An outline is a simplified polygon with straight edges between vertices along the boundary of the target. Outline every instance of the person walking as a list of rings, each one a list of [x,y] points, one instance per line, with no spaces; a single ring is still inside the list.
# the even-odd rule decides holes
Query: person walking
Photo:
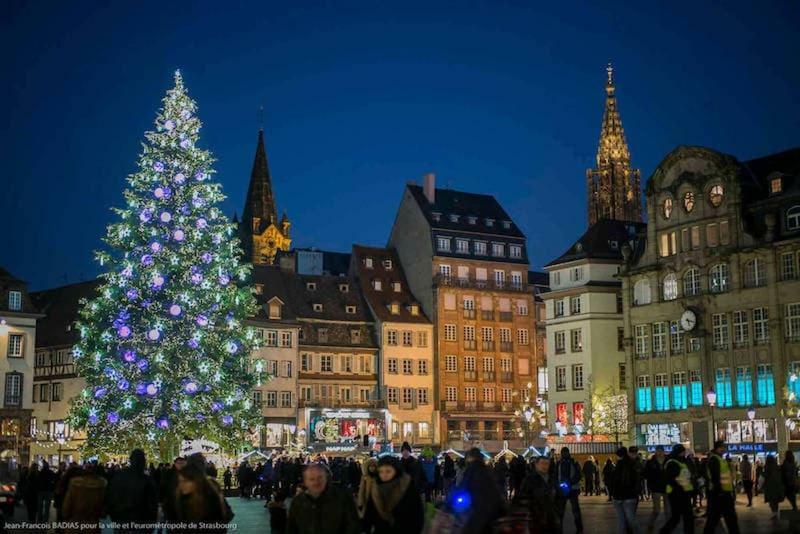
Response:
[[[725,523],[729,534],[739,534],[738,520],[735,509],[735,490],[733,482],[733,475],[730,465],[722,456],[725,450],[725,445],[723,441],[719,440],[714,442],[714,448],[710,452],[707,465],[708,475],[708,487],[707,494],[708,510],[706,523],[704,529],[704,534],[714,534],[721,517],[725,519]]]
[[[608,497],[607,502],[611,502],[612,498],[610,490],[611,485],[611,481],[613,477],[613,473],[615,468],[613,463],[611,459],[607,457],[602,473],[603,483],[606,493]]]
[[[764,466],[760,460],[756,459],[755,464],[754,493],[757,497],[762,490],[760,486],[763,486]]]
[[[61,514],[65,522],[78,524],[64,530],[66,534],[80,533],[84,532],[93,533],[100,533],[100,519],[104,516],[107,482],[105,478],[100,475],[96,464],[90,464],[82,472],[74,470],[61,505]]]
[[[53,498],[56,481],[56,475],[50,468],[49,464],[45,461],[42,466],[35,480],[36,494],[36,518],[38,522],[50,522],[50,509]]]
[[[447,496],[450,492],[455,482],[456,476],[456,466],[450,454],[445,454],[442,473],[443,483],[443,493]]]
[[[507,486],[508,466],[505,457],[501,457],[495,464],[493,467],[493,471],[496,483],[500,491],[504,498],[507,498],[508,494]]]
[[[582,518],[579,504],[580,484],[582,477],[582,473],[580,465],[572,458],[568,447],[562,447],[560,458],[556,463],[555,468],[557,481],[559,489],[557,501],[556,501],[560,517],[560,522],[563,524],[567,501],[570,503],[576,530],[576,534],[581,534],[583,530]]]
[[[194,464],[188,464],[185,468],[178,472],[178,482],[175,500],[176,506],[176,518],[181,523],[187,524],[185,529],[172,530],[172,532],[194,532],[198,531],[197,523],[215,524],[216,526],[203,529],[200,531],[212,533],[223,534],[227,532],[227,524],[232,517],[228,514],[224,498],[215,485],[211,483],[205,471]]]
[[[227,491],[231,489],[232,487],[232,472],[230,468],[230,466],[227,466],[223,474],[223,478],[224,488]]]
[[[783,482],[780,469],[775,456],[770,455],[766,457],[763,476],[764,480],[762,490],[764,494],[764,499],[769,505],[772,514],[771,519],[778,519],[778,507],[785,497]]]
[[[649,518],[647,529],[648,533],[652,532],[663,507],[665,517],[670,517],[669,506],[666,496],[666,479],[665,475],[666,459],[665,451],[663,446],[658,445],[650,459],[645,463],[644,474],[652,498],[653,508]]]
[[[464,459],[465,463],[460,483],[450,495],[450,499],[457,495],[467,494],[471,503],[470,512],[467,516],[466,521],[461,532],[465,534],[477,534],[491,531],[491,524],[503,514],[505,505],[504,500],[496,483],[492,472],[485,462],[483,453],[477,448],[471,448]]]
[[[610,490],[618,520],[618,530],[619,534],[630,532],[637,534],[641,533],[636,517],[636,508],[641,486],[639,469],[626,448],[620,447],[617,452],[618,460],[611,479]]]
[[[739,471],[742,483],[742,486],[748,500],[747,507],[752,507],[753,493],[753,468],[746,453],[739,465]]]
[[[401,447],[401,454],[402,458],[401,462],[405,473],[409,475],[418,491],[422,489],[424,475],[420,463],[412,454],[412,450],[410,445],[406,440]]]
[[[378,476],[375,483],[371,485],[364,523],[366,532],[376,534],[418,534],[422,531],[424,524],[424,512],[418,489],[414,487],[410,475],[403,472],[402,464],[395,457],[388,455],[381,458],[378,462]]]
[[[595,490],[594,485],[597,468],[594,458],[591,456],[583,465],[583,477],[585,482],[584,487],[584,495],[587,496],[593,495]]]
[[[37,502],[37,481],[39,473],[39,467],[37,463],[32,463],[24,481],[22,481],[22,496],[26,509],[28,522],[32,523],[36,522]]]
[[[312,463],[305,467],[302,476],[302,482],[306,489],[294,498],[289,509],[287,534],[359,534],[361,529],[354,501],[350,495],[331,484],[329,480],[330,475],[326,467],[319,463]]]
[[[665,466],[664,474],[665,478],[665,489],[669,501],[670,515],[665,525],[660,529],[659,534],[670,534],[683,519],[683,534],[694,534],[694,517],[692,503],[692,494],[695,489],[692,479],[692,472],[689,466],[690,460],[686,458],[686,450],[684,446],[676,443],[673,447]]]
[[[546,456],[539,456],[534,460],[533,469],[521,483],[519,491],[515,493],[513,502],[515,506],[525,508],[529,515],[530,532],[534,532],[538,534],[561,534],[561,522],[556,505],[557,491],[555,480],[550,471],[550,459]]]
[[[145,474],[146,457],[144,452],[140,449],[134,449],[131,453],[129,459],[129,466],[116,474],[111,480],[108,486],[107,497],[107,510],[109,515],[114,523],[132,525],[127,529],[117,529],[116,533],[137,532],[135,525],[153,523],[157,520],[158,512],[158,495],[157,488],[151,476]],[[170,505],[175,499],[170,499]]]
[[[359,516],[363,518],[366,511],[367,506],[371,493],[372,484],[375,484],[378,476],[378,466],[376,458],[372,457],[364,461],[362,468],[363,473],[361,479],[356,500],[356,504]]]
[[[797,464],[796,464],[793,452],[787,450],[785,454],[783,463],[781,465],[781,476],[784,488],[785,496],[791,506],[793,511],[797,511],[797,504],[796,500],[797,490]]]

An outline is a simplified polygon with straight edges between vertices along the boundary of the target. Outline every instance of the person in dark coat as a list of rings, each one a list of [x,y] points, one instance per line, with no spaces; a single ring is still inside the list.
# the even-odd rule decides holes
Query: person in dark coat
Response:
[[[793,452],[787,450],[785,454],[783,463],[781,465],[781,476],[784,488],[785,496],[794,511],[797,511],[796,493],[797,495],[797,464],[796,464]]]
[[[443,483],[443,493],[447,496],[450,492],[455,482],[456,476],[456,465],[452,458],[449,454],[445,454],[442,471]]]
[[[417,534],[422,531],[424,524],[424,513],[418,490],[413,485],[413,481],[409,475],[403,472],[402,464],[395,457],[387,455],[381,458],[378,463],[378,477],[376,483],[371,486],[364,523],[366,532],[377,534]]]
[[[157,520],[158,504],[158,494],[156,486],[151,477],[145,474],[145,453],[140,449],[135,449],[131,452],[129,466],[118,473],[111,479],[107,491],[107,511],[114,523],[153,523]],[[134,527],[129,531],[135,531]],[[129,532],[123,530],[117,532]]]
[[[65,495],[61,503],[63,521],[70,523],[76,523],[77,526],[65,529],[65,533],[69,534],[83,532],[96,533],[100,532],[99,524],[100,520],[104,515],[107,483],[106,479],[100,475],[96,464],[88,466],[84,471],[73,470]]]
[[[227,533],[227,524],[231,518],[228,514],[224,497],[217,488],[216,484],[212,484],[205,471],[194,464],[188,464],[185,468],[178,472],[178,481],[175,501],[176,505],[176,519],[183,524],[188,524],[185,529],[174,530],[170,532],[204,532],[220,534]],[[212,523],[220,526],[202,529],[191,525],[199,523]]]
[[[360,523],[352,496],[336,487],[329,480],[330,474],[326,467],[319,463],[307,465],[303,473],[303,484],[306,490],[295,497],[292,502],[289,512],[287,534],[357,534],[361,532]]]
[[[415,487],[420,492],[423,488],[423,479],[424,475],[419,461],[411,454],[412,452],[411,448],[408,442],[403,442],[402,447],[401,445],[402,466],[405,472],[410,476]]]
[[[24,481],[20,481],[23,485],[21,493],[26,509],[28,522],[32,523],[36,523],[37,499],[37,480],[39,472],[39,464],[33,463],[28,471]]]
[[[785,490],[783,484],[780,467],[775,456],[769,455],[766,458],[763,473],[764,481],[761,490],[763,491],[765,500],[769,505],[772,512],[772,519],[777,519],[778,515],[778,507],[785,497]]]
[[[555,468],[556,478],[559,489],[556,502],[560,516],[560,520],[563,525],[563,520],[567,502],[570,502],[576,530],[576,534],[581,534],[583,530],[582,518],[579,504],[580,484],[582,477],[582,471],[580,466],[577,461],[572,458],[568,447],[562,447],[560,459],[555,463]]]
[[[507,496],[507,487],[508,465],[506,461],[505,457],[501,457],[494,465],[493,470],[496,482],[503,496]]]
[[[690,466],[694,464],[691,459],[686,457],[686,448],[680,444],[674,445],[665,465],[665,490],[668,496],[670,507],[670,516],[666,524],[662,526],[659,534],[670,534],[682,520],[684,534],[694,534],[694,515],[692,509],[692,496],[696,488]]]
[[[466,523],[463,527],[461,534],[477,534],[490,533],[492,529],[492,523],[504,513],[505,502],[494,479],[492,472],[485,463],[483,453],[477,448],[471,448],[465,458],[465,466],[459,486],[452,492],[449,498],[452,503],[453,496],[459,496],[462,492],[468,494],[471,505]]]
[[[230,468],[230,466],[228,466],[224,472],[223,477],[224,488],[226,491],[231,489],[232,487],[232,472]]]
[[[36,494],[36,518],[38,522],[50,522],[50,509],[53,498],[57,478],[55,473],[51,470],[47,462],[43,462],[42,467],[35,480]]]
[[[631,532],[638,534],[640,530],[636,518],[636,508],[641,488],[640,473],[635,461],[624,447],[620,447],[617,452],[618,460],[611,478],[610,491],[618,520],[618,532]]]
[[[582,466],[584,481],[584,495],[586,496],[593,495],[595,491],[594,485],[597,468],[593,457],[590,457]]]
[[[520,456],[515,456],[510,463],[510,479],[512,490],[515,495],[519,492],[522,484],[527,475],[527,468],[525,460]]]
[[[652,531],[654,528],[663,505],[665,516],[669,516],[668,505],[666,499],[666,487],[665,470],[667,461],[663,446],[658,445],[653,455],[646,462],[644,468],[644,477],[647,482],[647,486],[652,498],[653,506],[648,525],[648,531]]]
[[[607,458],[604,467],[602,471],[603,483],[608,497],[607,501],[611,503],[612,499],[610,488],[614,470],[614,465],[610,458]]]
[[[514,495],[513,505],[525,507],[530,517],[530,531],[539,534],[561,534],[561,520],[556,506],[557,490],[556,483],[550,471],[550,459],[546,456],[540,456],[534,460],[534,468],[531,472],[523,481],[518,492]]]

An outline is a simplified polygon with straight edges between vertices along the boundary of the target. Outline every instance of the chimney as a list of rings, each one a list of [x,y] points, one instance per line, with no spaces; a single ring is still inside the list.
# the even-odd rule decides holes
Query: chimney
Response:
[[[425,196],[430,204],[435,204],[435,173],[428,173],[424,175],[424,184],[423,189]]]

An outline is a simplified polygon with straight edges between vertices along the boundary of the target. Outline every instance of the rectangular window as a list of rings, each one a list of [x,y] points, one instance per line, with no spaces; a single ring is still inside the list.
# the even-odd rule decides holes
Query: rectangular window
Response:
[[[583,364],[577,364],[572,366],[572,388],[575,390],[582,390],[584,387],[584,383]]]
[[[691,244],[689,236],[689,229],[684,227],[681,231],[681,249],[684,253],[691,249]]]
[[[440,276],[444,278],[449,279],[451,275],[451,266],[446,264],[440,264],[439,267],[439,272]]]
[[[476,368],[476,358],[473,356],[465,356],[464,359],[464,370],[468,372],[475,372]]]
[[[796,279],[797,275],[797,263],[795,254],[792,252],[781,254],[781,280],[792,280]]]
[[[410,405],[413,403],[414,395],[414,390],[411,388],[402,388],[402,404],[406,405]]]
[[[733,311],[734,344],[734,347],[744,347],[748,345],[749,341],[749,325],[747,311],[744,310]]]
[[[267,391],[266,394],[266,399],[265,406],[270,407],[276,407],[277,405],[277,392],[275,391]]]
[[[528,305],[528,303],[524,300],[517,300],[516,305],[517,303],[517,314],[523,316],[527,316],[529,312]]]
[[[768,308],[763,307],[761,308],[757,308],[752,311],[753,316],[754,336],[754,340],[757,345],[760,345],[768,343],[769,339],[768,318]]]
[[[271,347],[277,346],[278,342],[278,332],[275,330],[265,330],[265,345]]]
[[[621,352],[625,351],[624,350],[624,328],[622,327],[618,327],[617,330],[617,350]]]
[[[477,398],[476,389],[475,387],[471,386],[467,387],[465,387],[465,401],[471,402],[475,402]]]
[[[722,245],[726,245],[730,243],[730,239],[729,224],[727,220],[719,221],[719,232],[720,242]]]
[[[501,343],[510,343],[511,341],[511,329],[509,328],[501,327],[498,329],[499,337]]]
[[[723,313],[712,314],[713,340],[713,346],[714,350],[727,350],[729,341],[729,327],[727,314]]]
[[[342,355],[340,360],[341,364],[341,371],[349,373],[353,371],[352,366],[352,355]]]
[[[321,366],[320,368],[322,372],[333,372],[332,363],[332,355],[321,355],[320,358]]]
[[[290,331],[282,331],[281,334],[281,344],[280,342],[281,347],[292,347],[292,332]]]
[[[262,407],[263,404],[262,391],[258,390],[254,390],[256,391],[253,391],[253,404],[258,407]]]
[[[700,248],[700,226],[691,226],[691,248],[696,250]]]
[[[456,324],[444,324],[445,341],[456,341]],[[396,339],[394,343],[396,345]]]
[[[793,361],[789,363],[788,370],[787,382],[790,400],[793,401],[800,399],[800,361]]]
[[[643,413],[653,411],[651,386],[650,381],[650,376],[646,375],[637,376],[636,403],[636,408],[638,412]]]
[[[428,361],[423,359],[419,360],[418,361],[418,374],[423,375],[427,375],[428,373]]]
[[[757,367],[757,403],[762,406],[770,406],[774,405],[776,400],[775,393],[775,387],[772,366],[771,364],[759,364]]]
[[[621,362],[618,366],[618,381],[620,389],[625,389],[627,383],[626,364]]]
[[[486,372],[493,372],[495,368],[494,363],[494,358],[490,357],[486,357],[484,358],[483,359],[483,371]]]
[[[518,259],[522,257],[522,247],[518,245],[510,245],[509,248],[509,256],[512,258]]]
[[[570,270],[572,282],[573,281],[582,281],[583,277],[583,268],[581,267],[575,267]]]
[[[39,387],[39,399],[38,397],[39,402],[45,402],[49,401],[50,384],[41,384]]]
[[[403,373],[405,375],[409,375],[413,374],[413,360],[409,359],[403,359],[402,363]]]
[[[556,387],[557,391],[565,391],[567,383],[566,370],[566,366],[559,366],[555,368],[556,378]]]
[[[564,331],[556,331],[554,334],[554,345],[556,354],[561,354],[565,353],[565,348],[566,344],[565,343],[566,335]]]
[[[446,252],[450,252],[450,243],[451,241],[449,237],[443,237],[439,236],[437,239],[437,248],[439,251]]]
[[[310,372],[312,369],[312,355],[306,353],[301,355],[301,371],[306,372]]]
[[[388,358],[387,361],[387,372],[390,374],[397,374],[398,370],[397,359],[395,358]]]
[[[504,257],[505,255],[505,245],[501,243],[493,243],[492,246],[492,256],[497,257]]]
[[[481,329],[481,333],[482,341],[486,342],[488,341],[489,342],[493,341],[493,331],[494,331],[492,327],[482,327]]]
[[[659,373],[655,375],[655,411],[667,411],[670,409],[669,392],[669,387],[666,373]]]
[[[684,334],[678,321],[672,321],[670,324],[670,349],[672,355],[681,355],[684,351]]]
[[[457,387],[453,386],[446,386],[446,401],[449,402],[456,402],[457,400]]]
[[[717,247],[719,244],[719,238],[718,227],[716,223],[711,223],[706,225],[706,241],[708,247]]]
[[[572,315],[581,314],[581,296],[570,297],[570,314]]]
[[[411,331],[403,331],[402,334],[402,338],[403,346],[409,347],[412,346],[412,342],[413,336]]]
[[[554,302],[554,313],[555,317],[562,317],[564,314],[564,301],[563,299],[559,299],[555,301]]]
[[[752,375],[750,366],[739,366],[735,368],[736,378],[736,404],[741,407],[748,407],[752,405],[753,401]]]
[[[652,325],[653,331],[653,357],[662,357],[666,356],[666,348],[667,326],[667,322],[657,322]]]
[[[716,370],[716,380],[715,389],[717,396],[717,407],[731,407],[733,404],[732,394],[731,373],[730,368],[720,368]]]
[[[23,357],[23,339],[24,339],[22,334],[8,334],[8,347],[7,356],[10,357],[20,358]]]
[[[570,331],[571,339],[571,348],[572,352],[580,352],[583,350],[582,337],[582,329],[574,329]]]
[[[387,390],[387,401],[391,404],[397,404],[398,402],[398,388],[394,387],[388,387]]]
[[[649,340],[648,325],[635,325],[635,356],[640,359],[649,357]]]
[[[674,409],[684,410],[688,408],[688,394],[686,372],[674,372],[672,376],[672,405]]]
[[[537,369],[537,378],[538,392],[543,393],[547,393],[549,388],[549,380],[546,366],[538,366]]]
[[[485,256],[487,252],[487,243],[485,242],[479,241],[475,241],[474,244],[474,251],[475,255]]]
[[[791,303],[786,306],[785,327],[787,341],[800,341],[800,303]]]
[[[456,252],[460,254],[469,254],[469,241],[465,239],[456,239]]]
[[[427,347],[428,345],[428,332],[424,331],[421,331],[417,333],[417,346],[420,347]]]
[[[526,329],[518,329],[517,332],[517,340],[519,345],[528,345],[529,343],[529,333],[528,329],[524,328]]]
[[[463,333],[464,341],[474,341],[475,339],[475,327],[473,326],[464,326],[463,329]]]
[[[700,370],[689,370],[690,391],[689,400],[691,405],[695,406],[699,406],[703,405],[702,379]]]
[[[61,401],[63,394],[63,383],[59,382],[54,382],[52,385],[52,401]]]
[[[21,291],[12,290],[8,292],[8,307],[10,311],[20,311],[22,308],[22,295]]]
[[[288,408],[292,407],[292,393],[288,391],[281,391],[280,394],[280,406],[283,407]]]
[[[424,388],[418,388],[417,391],[417,403],[421,405],[425,405],[429,403],[429,398],[428,389]]]
[[[484,402],[488,402],[491,403],[495,402],[495,389],[492,387],[484,387],[483,390],[483,398]]]
[[[445,355],[445,372],[457,372],[457,357],[454,355]]]

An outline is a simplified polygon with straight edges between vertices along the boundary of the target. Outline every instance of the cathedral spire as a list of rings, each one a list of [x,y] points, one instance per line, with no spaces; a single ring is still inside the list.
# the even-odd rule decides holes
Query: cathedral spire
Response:
[[[640,186],[640,171],[631,167],[630,154],[615,97],[614,70],[610,62],[606,68],[607,78],[605,86],[606,98],[596,159],[596,167],[587,171],[588,205],[589,225],[605,218],[620,220],[641,221]]]

